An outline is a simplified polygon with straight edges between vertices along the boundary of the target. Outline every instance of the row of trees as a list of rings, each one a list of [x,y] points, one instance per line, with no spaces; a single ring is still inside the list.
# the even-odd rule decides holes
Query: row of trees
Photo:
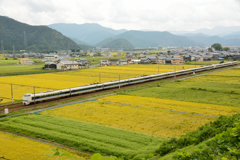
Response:
[[[228,47],[221,47],[223,46],[219,43],[215,43],[211,46],[212,47],[207,49],[211,52],[213,52],[212,48],[213,48],[218,51],[227,51],[231,49]]]

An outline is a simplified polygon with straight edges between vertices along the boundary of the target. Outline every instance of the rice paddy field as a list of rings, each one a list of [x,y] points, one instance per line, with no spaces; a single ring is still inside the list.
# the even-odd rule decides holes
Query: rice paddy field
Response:
[[[147,97],[151,97],[163,99],[167,99],[181,101],[200,103],[204,103],[220,105],[227,106],[240,107],[239,99],[240,91],[240,67],[238,67],[233,69],[214,73],[181,81],[171,82],[173,83],[163,84],[159,83],[158,86],[143,89],[129,92],[125,93],[129,95]]]
[[[56,156],[52,157],[51,157],[45,154],[51,154],[55,153],[51,150],[56,148],[56,146],[45,143],[27,138],[15,135],[5,132],[0,132],[0,157],[4,157],[5,159],[24,160],[36,159],[41,160],[56,160],[60,158]],[[60,151],[64,153],[69,153],[69,154],[77,159],[82,160],[88,159],[91,157],[90,156],[82,154],[72,151],[71,151],[67,149],[61,148]],[[61,158],[64,159],[70,159],[72,158],[66,157]]]
[[[187,79],[180,81],[157,82],[133,88],[127,88],[123,90],[117,95],[101,98],[98,99],[42,111],[38,113],[12,117],[0,120],[0,129],[14,132],[23,135],[43,139],[85,151],[95,153],[99,153],[109,156],[111,155],[119,157],[141,159],[148,156],[156,151],[165,139],[172,137],[179,137],[195,130],[205,124],[213,121],[223,115],[229,116],[240,112],[239,100],[240,88],[240,67],[229,70],[212,73],[204,76]],[[31,88],[38,82],[37,90],[41,91],[53,89],[61,89],[61,86],[68,87],[93,83],[99,79],[99,73],[101,73],[102,81],[114,80],[124,73],[122,77],[139,76],[143,74],[153,74],[158,71],[158,65],[135,65],[131,66],[117,66],[97,68],[89,70],[86,69],[78,71],[10,77],[0,77],[6,80],[0,79],[0,84],[8,85],[15,82],[15,86],[22,86],[24,92],[24,87]],[[172,71],[174,66],[169,66],[160,66],[160,73],[165,72]],[[176,70],[189,67],[192,66],[176,66]],[[19,92],[19,98],[21,93]]]
[[[114,80],[118,80],[120,74],[120,79],[125,79],[144,75],[148,75],[167,72],[195,67],[194,65],[179,65],[175,66],[171,65],[128,65],[124,66],[113,66],[103,67],[91,69],[87,69],[77,70],[66,72],[49,73],[41,74],[26,75],[12,76],[0,77],[0,96],[3,100],[2,104],[3,103],[11,101],[11,83],[13,87],[13,100],[21,100],[23,95],[27,93],[33,93],[33,89],[34,85],[36,88],[35,92],[37,93],[50,90],[54,90],[75,87],[101,82],[108,82]],[[37,66],[26,66],[21,65],[17,66],[16,65],[12,67],[7,66],[0,71],[2,73],[7,72],[5,73],[17,72],[20,70],[24,70],[25,66],[25,71],[30,72]]]
[[[160,144],[163,139],[153,136],[139,133],[101,125],[79,121],[71,119],[67,119],[63,117],[58,117],[49,115],[41,114],[34,114],[30,115],[26,115],[17,117],[9,118],[0,122],[1,129],[5,129],[29,136],[44,139],[78,149],[94,153],[99,152],[102,154],[107,155],[122,156],[126,158],[131,158],[139,156],[144,157],[153,152],[157,149],[158,144]],[[48,152],[47,148],[45,152]]]
[[[130,104],[118,104],[103,102],[94,102],[90,102],[82,103],[47,111],[41,112],[44,114],[53,115],[63,117],[94,123],[125,129],[157,136],[164,138],[173,137],[178,137],[187,132],[192,131],[196,129],[200,126],[208,122],[212,121],[216,119],[215,117],[205,117],[198,115],[186,114],[175,112],[170,109],[162,109],[160,103],[156,109],[154,106],[134,106]],[[143,98],[141,97],[128,97],[131,98]]]

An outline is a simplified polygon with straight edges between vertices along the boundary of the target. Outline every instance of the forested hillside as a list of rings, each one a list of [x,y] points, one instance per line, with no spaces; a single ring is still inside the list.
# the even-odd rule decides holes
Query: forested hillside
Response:
[[[46,26],[33,26],[19,22],[10,18],[2,16],[0,16],[0,38],[3,42],[4,48],[6,50],[12,50],[14,45],[16,50],[29,50],[33,51],[50,50],[68,49],[68,45],[69,45],[69,49],[75,49],[80,48],[76,43],[69,38],[64,36],[59,32]],[[24,32],[25,30],[25,35],[27,43],[24,43]]]

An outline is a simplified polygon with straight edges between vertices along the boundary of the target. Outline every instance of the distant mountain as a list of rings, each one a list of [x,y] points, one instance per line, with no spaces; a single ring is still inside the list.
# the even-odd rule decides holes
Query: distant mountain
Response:
[[[149,31],[138,31],[130,30],[132,31],[128,31],[117,36],[114,38],[123,38],[129,41],[133,46],[137,48],[141,48],[156,47],[160,45],[163,46],[176,46],[180,47],[185,46],[195,46],[195,41],[191,40],[188,38],[187,37],[174,35],[168,32]],[[204,45],[201,43],[199,43],[199,45]]]
[[[234,32],[240,32],[240,26],[233,26],[229,27],[217,27],[210,29],[205,29],[207,28],[200,29],[193,31],[168,31],[174,34],[182,35],[183,34],[198,34],[200,33],[211,36],[225,36],[230,34],[234,34]]]
[[[71,39],[76,43],[79,44],[88,45],[88,44],[78,39],[69,37]]]
[[[206,46],[210,46],[215,43],[219,43],[224,46],[240,46],[240,39],[232,39],[234,38],[227,39],[222,37],[216,36],[189,36],[188,38],[196,42],[197,43],[205,44],[203,45]],[[197,45],[199,44],[195,44]]]
[[[121,38],[118,39],[114,39],[110,41],[107,41],[111,39],[109,39],[102,42],[106,42],[100,47],[104,48],[119,49],[133,49],[134,47],[130,42],[125,39]]]
[[[210,36],[202,33],[187,33],[185,34],[179,34],[179,36],[192,37],[197,36],[208,37]]]
[[[81,49],[86,50],[92,49],[96,47],[89,45],[86,43],[80,40],[73,38],[69,38],[72,39],[76,44],[77,42],[78,46],[80,46]]]
[[[84,42],[90,45],[95,45],[103,40],[107,38],[110,38],[122,33],[126,32],[128,30],[116,30],[109,28],[104,27],[98,24],[91,23],[81,24],[74,24],[56,23],[58,24],[53,24],[49,25],[49,27],[55,29],[60,32],[64,35],[70,37],[75,38]]]
[[[114,38],[107,38],[105,39],[97,44],[96,43],[96,47],[101,47],[106,44],[114,40]]]
[[[16,50],[23,50],[25,49],[34,51],[39,50],[39,51],[46,50],[53,50],[68,49],[68,44],[70,49],[76,49],[80,47],[73,41],[69,38],[62,35],[61,33],[46,26],[33,26],[19,22],[13,19],[4,16],[0,16],[0,40],[3,40],[4,48],[6,50],[12,50],[14,45]],[[25,32],[27,43],[27,48],[24,47],[24,30]]]
[[[240,30],[239,32],[235,32],[231,33],[228,35],[223,36],[223,38],[228,39],[240,39]]]

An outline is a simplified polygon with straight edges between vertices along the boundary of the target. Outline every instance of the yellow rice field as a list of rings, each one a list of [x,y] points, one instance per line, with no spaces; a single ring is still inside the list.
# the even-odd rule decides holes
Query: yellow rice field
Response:
[[[0,98],[4,98],[4,102],[8,102],[8,99],[11,99],[11,84],[13,84],[13,100],[21,100],[23,95],[27,93],[33,93],[33,87],[36,86],[36,93],[42,92],[44,91],[61,89],[74,87],[96,83],[101,82],[106,82],[114,80],[118,80],[120,74],[120,79],[125,79],[144,75],[148,75],[167,72],[195,67],[194,65],[175,65],[177,66],[171,65],[127,65],[123,66],[112,66],[89,69],[76,70],[72,71],[56,73],[30,75],[16,76],[0,77]]]
[[[136,105],[136,106],[150,109],[155,110],[168,110],[184,112],[191,113],[206,115],[220,117],[218,116],[225,115],[231,115],[240,112],[240,108],[239,107],[225,106],[211,104],[199,103],[188,102],[172,100],[153,98],[136,96],[120,95],[115,95],[117,96],[112,96],[106,97],[99,99],[99,101],[106,102],[111,102],[119,104],[121,104]]]
[[[156,107],[147,107],[126,105],[107,103],[95,101],[81,103],[45,111],[43,111],[42,114],[48,114],[79,120],[94,123],[125,129],[157,136],[162,137],[178,137],[188,132],[195,130],[199,127],[208,122],[215,120],[216,118],[188,114],[172,112],[169,109],[167,110],[160,109]],[[175,108],[174,104],[171,105]],[[131,98],[137,98],[136,96]]]
[[[8,159],[17,160],[57,160],[61,158],[59,156],[55,156],[51,157],[44,154],[51,154],[55,153],[50,149],[56,149],[56,146],[41,142],[36,141],[23,137],[17,136],[12,134],[0,132],[0,157],[3,157]],[[82,160],[87,159],[91,159],[88,156],[84,157],[79,156],[77,153],[66,149],[60,149],[60,151],[65,153],[69,153],[77,159]],[[60,159],[72,159],[68,157],[67,157],[63,157]]]

